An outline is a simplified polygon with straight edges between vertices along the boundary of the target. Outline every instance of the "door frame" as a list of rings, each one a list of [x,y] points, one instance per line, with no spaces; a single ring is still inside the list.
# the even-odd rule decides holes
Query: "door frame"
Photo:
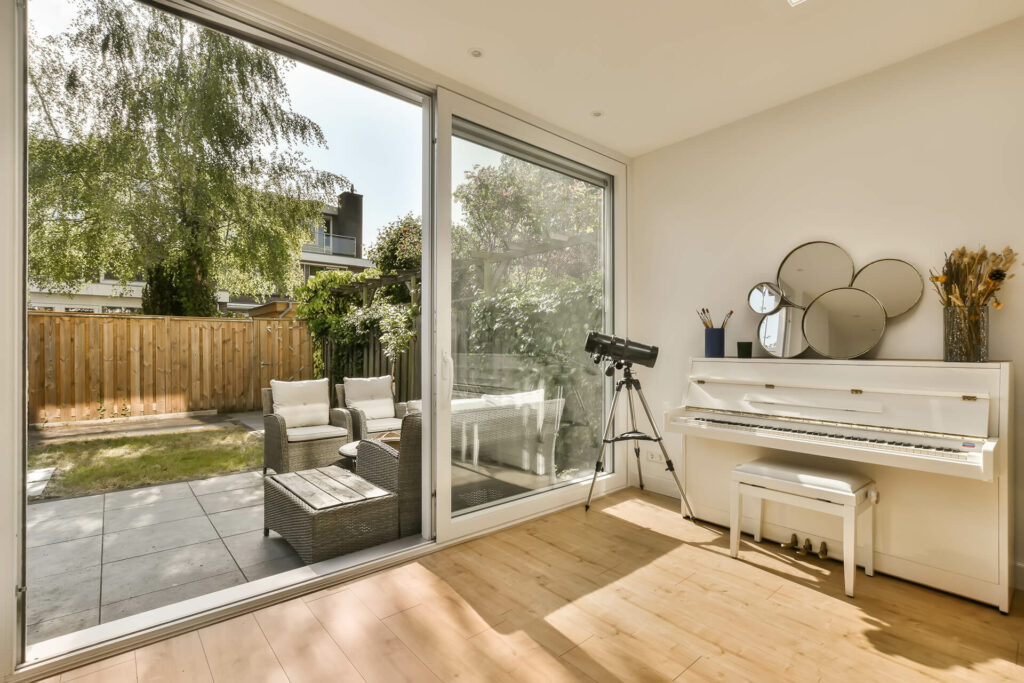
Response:
[[[549,511],[585,501],[591,481],[590,477],[541,492],[454,517],[451,513],[451,442],[451,397],[454,386],[451,325],[452,134],[454,117],[464,119],[607,174],[611,177],[611,238],[608,242],[611,268],[612,333],[624,337],[626,329],[626,164],[518,118],[443,88],[438,88],[436,99],[436,148],[433,270],[434,373],[437,379],[433,403],[436,538],[439,543],[446,543],[512,524]],[[614,471],[599,476],[594,491],[596,497],[627,485],[627,460],[624,448],[614,447],[611,454],[614,459]],[[610,398],[610,384],[605,393]]]

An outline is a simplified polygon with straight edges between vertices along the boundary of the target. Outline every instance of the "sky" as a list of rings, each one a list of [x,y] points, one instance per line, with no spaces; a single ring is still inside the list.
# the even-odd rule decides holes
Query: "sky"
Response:
[[[318,123],[326,134],[327,148],[306,147],[302,150],[316,168],[344,175],[363,196],[364,226],[364,249],[375,241],[379,228],[409,212],[419,216],[422,212],[422,111],[420,106],[379,92],[336,75],[301,63],[297,63],[285,76],[293,109]],[[75,4],[68,0],[28,0],[28,17],[33,30],[41,37],[59,33],[69,26],[76,12]],[[476,164],[497,164],[501,154],[476,145],[456,145],[453,149],[453,175],[457,181]],[[461,214],[456,206],[454,218],[457,222]]]

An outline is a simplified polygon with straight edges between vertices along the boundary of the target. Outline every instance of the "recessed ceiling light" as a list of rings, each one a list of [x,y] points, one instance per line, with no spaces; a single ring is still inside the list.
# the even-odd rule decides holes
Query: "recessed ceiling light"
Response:
[[[595,110],[591,112],[591,116],[595,118],[599,118],[599,117],[603,116],[603,111],[597,110]]]
[[[801,4],[806,0],[788,0],[789,6],[794,7],[800,4]]]
[[[474,58],[481,58],[484,54],[483,50],[479,48],[472,48],[467,51],[469,55]]]

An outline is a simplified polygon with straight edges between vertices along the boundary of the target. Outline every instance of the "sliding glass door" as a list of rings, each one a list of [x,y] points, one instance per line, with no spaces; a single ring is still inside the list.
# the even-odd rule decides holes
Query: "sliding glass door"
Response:
[[[613,247],[617,163],[469,100],[445,92],[439,97],[444,138],[439,137],[438,206],[445,205],[438,222],[439,266],[437,327],[443,392],[438,401],[437,436],[439,538],[460,536],[564,504],[586,493],[600,446],[609,385],[600,367],[594,365],[582,347],[588,330],[615,330]],[[601,488],[625,481],[613,457],[601,475]]]

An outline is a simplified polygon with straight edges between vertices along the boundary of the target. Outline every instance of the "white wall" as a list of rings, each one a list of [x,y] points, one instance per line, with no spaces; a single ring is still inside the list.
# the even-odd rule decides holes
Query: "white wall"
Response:
[[[756,281],[773,280],[779,263],[792,247],[813,239],[833,240],[848,249],[858,267],[879,257],[899,257],[914,263],[923,274],[942,263],[944,252],[963,244],[1024,250],[1024,21],[1019,20],[633,160],[629,244],[630,338],[662,346],[657,370],[640,373],[655,412],[681,403],[688,357],[703,355],[703,334],[694,309],[707,305],[718,321],[730,308],[736,311],[727,329],[726,352],[734,356],[736,340],[754,340],[757,317],[744,305],[747,292]],[[919,307],[892,322],[874,356],[881,358],[941,359],[942,312],[934,293],[929,289]],[[1016,361],[1017,405],[1024,406],[1024,273],[1007,285],[1004,311],[991,311],[991,359]],[[1017,555],[1024,560],[1024,467],[1017,466]],[[673,491],[661,468],[648,466],[644,473],[653,490]],[[1017,413],[1017,461],[1024,457],[1024,408]],[[682,438],[672,434],[666,438],[673,459],[682,456]]]

